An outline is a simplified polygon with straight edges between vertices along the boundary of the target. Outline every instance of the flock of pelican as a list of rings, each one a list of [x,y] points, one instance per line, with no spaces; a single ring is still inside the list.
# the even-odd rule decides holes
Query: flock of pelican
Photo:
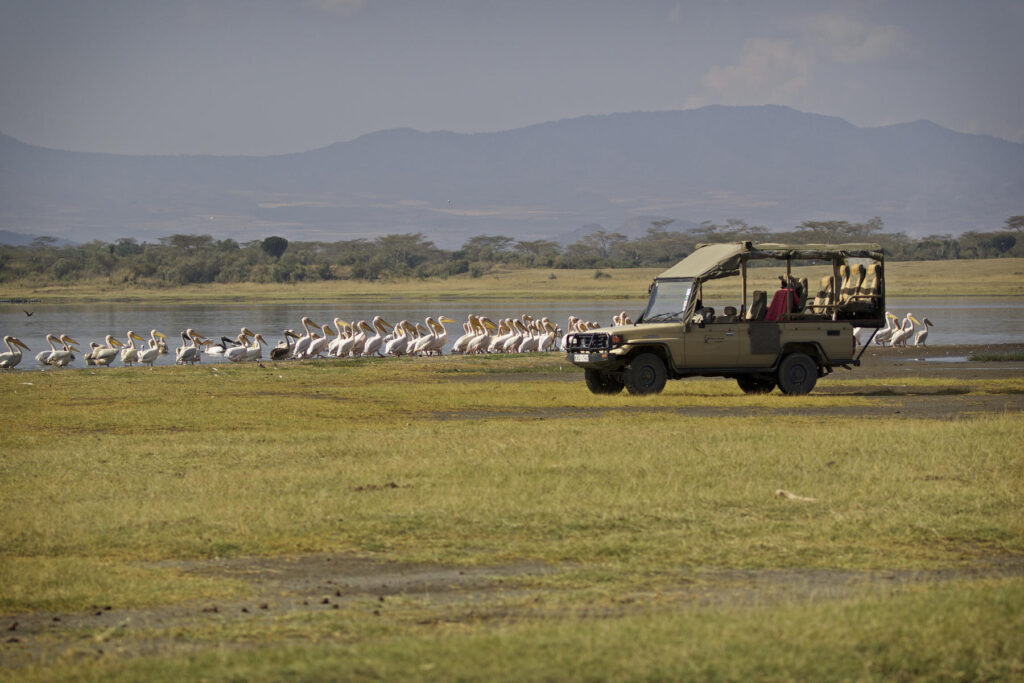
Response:
[[[422,323],[402,320],[393,326],[379,316],[354,322],[334,318],[331,324],[319,325],[307,316],[301,319],[301,333],[295,329],[282,330],[283,339],[268,350],[270,360],[440,355],[450,341],[446,325],[456,323],[454,319],[442,315],[426,318]],[[545,352],[563,350],[568,334],[602,327],[599,323],[569,316],[565,332],[547,317],[535,318],[529,315],[493,320],[486,316],[471,314],[463,325],[463,334],[451,343],[450,352],[457,354]],[[267,344],[264,336],[244,326],[236,337],[222,336],[218,342],[189,329],[181,333],[182,345],[175,350],[175,362],[180,365],[200,363],[204,355],[215,356],[231,362],[261,361]],[[108,334],[103,343],[92,342],[84,356],[87,366],[109,366],[118,360],[128,367],[138,364],[152,366],[159,356],[169,353],[165,335],[154,329],[147,339],[130,330],[126,333],[127,344]],[[901,323],[896,315],[886,312],[886,325],[875,334],[873,341],[879,345],[905,346],[909,343],[924,346],[933,323],[926,317],[920,321],[909,312]],[[78,341],[65,334],[47,334],[48,347],[34,357],[40,365],[64,368],[76,359]],[[0,354],[0,369],[14,368],[22,361],[22,351],[31,349],[15,336],[5,336],[8,351]],[[633,324],[628,315],[624,312],[613,317],[612,325]],[[853,334],[859,345],[863,330],[855,327]]]
[[[457,322],[449,316],[427,317],[422,323],[402,320],[393,326],[380,316],[354,322],[334,318],[331,324],[318,325],[309,316],[301,319],[301,328],[282,330],[283,339],[268,350],[270,360],[440,355],[450,341],[446,325]],[[535,318],[526,314],[518,318],[503,318],[496,322],[486,316],[470,314],[463,326],[463,334],[451,343],[451,352],[459,354],[548,352],[564,349],[567,334],[601,327],[599,323],[569,316],[566,333],[547,317]],[[261,361],[267,344],[263,335],[243,326],[236,337],[223,336],[217,341],[189,329],[181,333],[182,344],[175,351],[175,362],[179,365],[199,363],[204,355],[219,357],[230,362]],[[109,366],[118,360],[128,367],[138,364],[152,366],[159,356],[169,353],[165,335],[154,329],[146,339],[130,329],[126,334],[127,344],[108,334],[103,343],[92,342],[84,357],[88,366]],[[35,356],[40,365],[64,368],[77,358],[79,342],[68,335],[49,334],[46,339],[49,347]],[[22,361],[22,350],[31,349],[15,336],[5,336],[8,352],[0,353],[0,368],[13,368]],[[631,321],[624,312],[612,319],[616,325]]]
[[[878,330],[873,339],[874,343],[884,346],[888,345],[895,346],[907,346],[909,341],[910,345],[925,346],[929,332],[929,328],[935,325],[926,317],[919,321],[912,313],[908,313],[901,323],[898,317],[890,312],[886,312],[886,326]],[[860,336],[863,328],[854,328],[854,334],[857,344],[861,343]]]

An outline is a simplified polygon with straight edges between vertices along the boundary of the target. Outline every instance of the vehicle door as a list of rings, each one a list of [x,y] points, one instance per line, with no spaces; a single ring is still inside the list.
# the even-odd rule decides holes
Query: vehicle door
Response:
[[[739,358],[741,340],[740,327],[742,323],[734,322],[719,322],[701,323],[690,320],[684,335],[684,362],[686,368],[709,368],[734,366]]]

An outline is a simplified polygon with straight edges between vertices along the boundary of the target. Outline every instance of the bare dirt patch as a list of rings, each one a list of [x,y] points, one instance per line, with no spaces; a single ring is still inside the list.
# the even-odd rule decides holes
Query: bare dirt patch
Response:
[[[427,601],[430,616],[419,625],[496,619],[553,618],[569,615],[565,608],[545,613],[510,606],[499,599],[560,591],[554,588],[518,588],[519,581],[576,569],[531,563],[476,567],[392,563],[342,554],[322,554],[309,556],[277,558],[243,558],[166,562],[159,565],[182,573],[238,579],[250,585],[252,597],[245,600],[219,601],[130,609],[107,605],[76,613],[36,612],[6,616],[1,621],[0,670],[51,663],[59,659],[127,658],[155,654],[191,654],[214,645],[190,640],[186,634],[209,627],[270,628],[282,618],[342,609],[362,609],[370,620],[388,612],[390,598],[409,595]],[[823,569],[790,569],[756,570],[686,568],[660,578],[656,603],[674,609],[698,609],[726,605],[756,605],[840,599],[866,591],[897,590],[905,586],[957,580],[1024,576],[1024,557],[990,558],[963,568],[926,571],[854,571]],[[607,618],[649,609],[656,599],[641,588],[615,597],[611,606],[573,608],[576,617]],[[252,642],[238,642],[230,647],[252,647]]]

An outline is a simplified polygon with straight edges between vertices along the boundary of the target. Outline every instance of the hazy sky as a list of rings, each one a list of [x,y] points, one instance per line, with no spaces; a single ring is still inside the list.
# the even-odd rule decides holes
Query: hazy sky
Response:
[[[927,119],[958,131],[989,134],[1024,143],[1024,0],[617,0],[0,0],[0,131],[26,142],[61,149],[137,154],[271,154],[302,151],[393,127],[470,132],[501,130],[578,115],[691,108],[711,104],[783,104],[808,112],[840,116],[861,127]]]

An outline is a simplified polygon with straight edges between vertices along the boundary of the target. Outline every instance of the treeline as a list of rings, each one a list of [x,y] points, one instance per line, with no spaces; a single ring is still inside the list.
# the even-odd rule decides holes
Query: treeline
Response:
[[[373,280],[402,277],[446,277],[465,273],[479,277],[497,265],[564,269],[668,266],[687,256],[699,243],[749,240],[765,242],[804,243],[880,242],[890,260],[919,260],[1024,256],[1024,244],[1018,239],[1024,231],[1024,215],[1007,218],[1005,230],[912,238],[902,233],[886,233],[880,217],[859,224],[842,221],[808,221],[787,232],[775,232],[734,219],[721,224],[706,222],[691,230],[672,230],[672,221],[655,221],[643,236],[631,240],[621,233],[597,230],[564,247],[549,240],[524,241],[500,235],[472,237],[457,250],[440,249],[419,233],[385,235],[372,240],[362,239],[333,242],[291,242],[278,236],[242,243],[231,239],[217,240],[208,235],[178,234],[162,238],[156,243],[140,243],[128,236],[111,243],[97,241],[75,246],[61,246],[52,238],[38,238],[29,246],[0,246],[0,282],[24,281],[34,284],[67,283],[104,277],[114,283],[183,285],[192,283],[289,282],[347,279]]]

